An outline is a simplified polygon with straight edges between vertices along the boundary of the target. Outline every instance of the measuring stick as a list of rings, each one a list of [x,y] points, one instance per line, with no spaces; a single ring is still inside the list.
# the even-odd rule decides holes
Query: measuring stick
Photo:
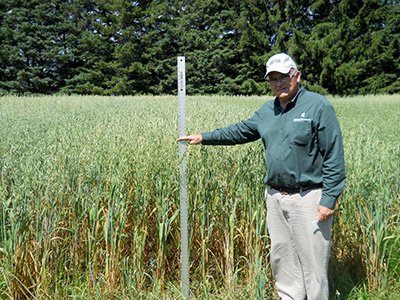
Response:
[[[186,155],[187,145],[186,141],[179,141],[179,148],[180,170],[180,210],[181,232],[181,270],[182,290],[183,296],[187,299],[189,299],[189,259],[188,236],[188,212],[187,189],[187,174]],[[185,66],[185,56],[178,56],[178,108],[179,130],[179,136],[183,136],[186,135],[186,99]]]

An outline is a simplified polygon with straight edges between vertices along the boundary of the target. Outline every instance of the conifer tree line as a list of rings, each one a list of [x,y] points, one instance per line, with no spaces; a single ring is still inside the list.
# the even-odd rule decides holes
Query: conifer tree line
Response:
[[[183,0],[0,0],[0,94],[94,94],[98,95],[175,94],[177,90],[176,70],[178,56],[186,56],[187,94],[261,95],[270,91],[264,78],[266,61],[273,53],[286,52],[294,58],[302,74],[302,82],[308,89],[326,94],[350,95],[390,93],[400,93],[400,37],[400,1],[377,0]]]

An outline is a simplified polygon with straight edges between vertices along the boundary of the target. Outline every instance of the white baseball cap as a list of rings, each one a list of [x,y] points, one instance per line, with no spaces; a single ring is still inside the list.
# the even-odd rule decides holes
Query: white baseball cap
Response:
[[[269,73],[274,72],[278,72],[284,74],[285,74],[289,73],[292,68],[296,69],[297,71],[297,67],[294,61],[290,56],[285,53],[280,53],[275,55],[274,55],[267,61],[266,66],[266,71],[265,78]]]

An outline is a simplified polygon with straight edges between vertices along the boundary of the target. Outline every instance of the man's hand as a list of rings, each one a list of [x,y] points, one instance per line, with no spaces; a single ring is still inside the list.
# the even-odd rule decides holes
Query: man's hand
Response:
[[[319,205],[318,210],[317,219],[319,222],[327,220],[334,214],[335,210]]]
[[[191,144],[194,145],[199,144],[201,143],[203,139],[201,134],[194,134],[196,135],[183,136],[178,138],[177,141],[177,142],[186,140],[187,141]]]

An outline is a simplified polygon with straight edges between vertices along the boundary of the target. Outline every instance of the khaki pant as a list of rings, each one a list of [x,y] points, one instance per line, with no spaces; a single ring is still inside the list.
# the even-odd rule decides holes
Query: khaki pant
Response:
[[[316,219],[319,203],[323,190],[320,188],[292,194],[284,194],[268,186],[265,194],[267,205],[267,224],[271,242],[271,252],[270,256],[272,269],[278,294],[284,300],[329,300],[328,271],[331,237],[331,230],[333,222],[333,217],[326,221],[311,224]]]

